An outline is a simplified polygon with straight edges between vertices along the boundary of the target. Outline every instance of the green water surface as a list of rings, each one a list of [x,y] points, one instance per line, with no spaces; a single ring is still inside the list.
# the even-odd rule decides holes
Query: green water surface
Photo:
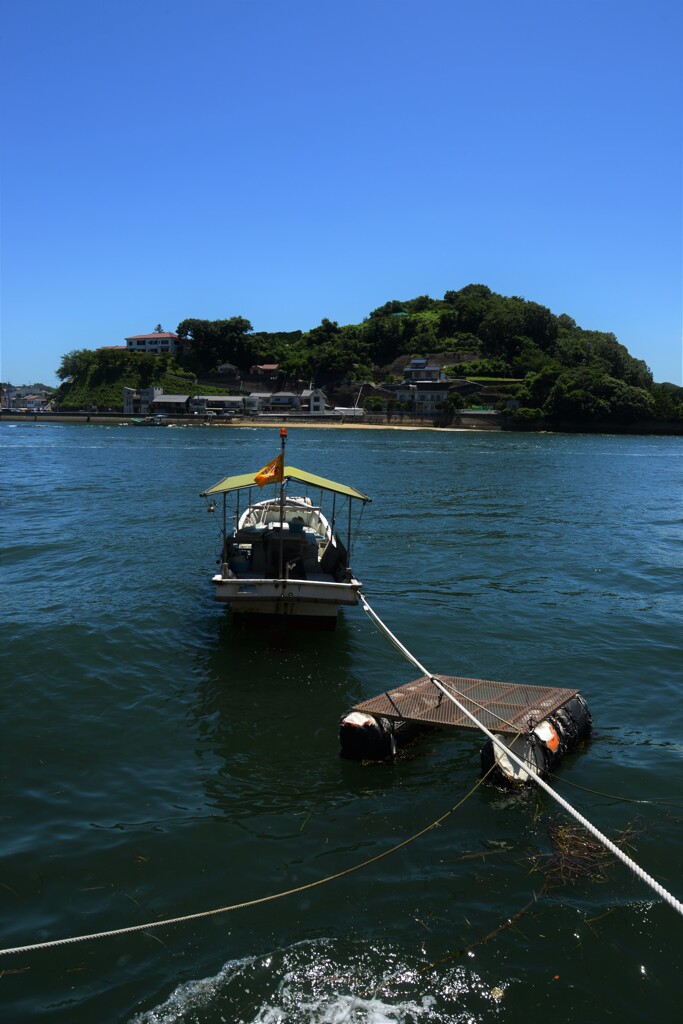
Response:
[[[335,634],[297,634],[284,643],[233,629],[228,612],[211,601],[219,524],[198,494],[226,474],[258,469],[279,450],[277,431],[241,428],[137,430],[129,427],[39,424],[0,424],[0,472],[3,504],[0,944],[3,948],[179,916],[291,889],[355,866],[418,832],[460,801],[478,780],[480,740],[474,733],[433,732],[391,764],[362,765],[339,758],[338,720],[354,703],[416,677],[359,609],[346,610]],[[433,672],[582,689],[595,720],[592,741],[561,764],[556,788],[612,838],[630,828],[629,855],[681,899],[683,713],[681,707],[681,439],[437,431],[290,430],[288,458],[299,467],[354,485],[374,499],[362,517],[351,561],[372,606],[407,647]],[[682,919],[619,863],[588,872],[554,859],[553,833],[570,819],[546,796],[534,791],[513,795],[482,785],[436,829],[364,870],[281,900],[183,925],[0,959],[0,1016],[10,1024],[37,1020],[72,1024],[228,1022],[527,1022],[539,1011],[551,1021],[670,1020],[679,1002]]]

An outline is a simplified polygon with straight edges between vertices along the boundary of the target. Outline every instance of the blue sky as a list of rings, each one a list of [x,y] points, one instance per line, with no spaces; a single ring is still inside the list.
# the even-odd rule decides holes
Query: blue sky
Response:
[[[150,332],[158,322],[172,331],[183,318],[247,317],[256,330],[310,329],[326,316],[341,323],[358,322],[383,302],[485,283],[495,291],[536,301],[590,329],[610,331],[660,379],[681,383],[682,253],[681,74],[683,7],[679,0],[291,0],[4,0],[2,51],[2,325],[0,379],[14,383],[54,382],[63,353],[121,343],[127,335]]]

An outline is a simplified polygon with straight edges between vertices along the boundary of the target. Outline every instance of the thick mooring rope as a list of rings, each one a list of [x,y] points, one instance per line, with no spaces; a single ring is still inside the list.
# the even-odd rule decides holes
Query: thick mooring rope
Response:
[[[683,916],[683,904],[664,888],[604,835],[590,822],[557,793],[527,764],[518,757],[500,738],[493,735],[443,684],[438,678],[429,672],[405,647],[389,629],[369,605],[363,594],[359,592],[359,597],[366,613],[399,651],[450,700],[504,753],[528,774],[537,785],[546,792],[572,816],[595,838],[666,902]]]

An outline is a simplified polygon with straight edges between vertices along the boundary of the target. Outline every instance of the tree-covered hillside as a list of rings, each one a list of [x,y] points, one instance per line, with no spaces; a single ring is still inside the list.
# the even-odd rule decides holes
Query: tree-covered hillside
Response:
[[[63,410],[120,408],[122,404],[122,391],[124,387],[137,388],[157,385],[167,392],[195,393],[195,376],[174,363],[173,357],[133,353],[114,348],[93,350],[85,349],[72,351],[63,357],[57,375],[63,382],[57,392],[58,407]]]
[[[177,333],[185,342],[184,352],[169,363],[169,359],[114,350],[82,351],[65,355],[58,374],[65,383],[59,391],[62,404],[75,405],[87,393],[92,404],[120,405],[120,397],[114,399],[111,386],[161,383],[164,373],[186,374],[188,393],[197,375],[206,378],[222,363],[232,363],[245,375],[253,364],[278,363],[281,384],[327,386],[331,391],[345,380],[390,381],[392,366],[417,355],[439,360],[453,378],[513,378],[519,381],[516,396],[521,406],[516,415],[519,424],[544,419],[553,424],[631,423],[651,419],[674,420],[683,418],[683,390],[671,384],[655,384],[647,364],[631,356],[612,334],[582,328],[567,314],[556,315],[543,305],[514,296],[504,297],[482,284],[471,284],[457,291],[447,291],[441,300],[423,296],[404,301],[392,300],[372,311],[361,323],[342,325],[325,318],[318,326],[304,332],[254,332],[249,321],[240,316],[214,321],[187,318],[178,325]]]

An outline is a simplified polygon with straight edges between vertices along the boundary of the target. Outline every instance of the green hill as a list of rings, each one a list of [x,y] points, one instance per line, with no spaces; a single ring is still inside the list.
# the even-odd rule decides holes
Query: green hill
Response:
[[[504,297],[482,284],[471,284],[457,291],[447,291],[441,300],[422,295],[410,300],[392,300],[370,312],[361,323],[342,325],[324,318],[320,325],[305,332],[254,332],[248,320],[238,316],[216,321],[185,319],[176,331],[186,344],[182,357],[142,355],[114,349],[73,352],[64,357],[58,374],[64,382],[58,391],[60,408],[121,407],[121,387],[142,387],[155,383],[168,392],[207,393],[208,385],[196,383],[224,362],[231,362],[244,374],[254,363],[278,363],[280,384],[327,386],[329,394],[349,380],[388,381],[407,358],[418,356],[440,357],[452,377],[485,380],[520,380],[512,392],[521,405],[515,416],[520,427],[542,421],[552,426],[615,424],[627,425],[648,420],[679,421],[683,420],[683,390],[672,384],[655,384],[647,364],[631,356],[613,334],[582,328],[567,314],[554,314],[545,306],[516,296]]]

